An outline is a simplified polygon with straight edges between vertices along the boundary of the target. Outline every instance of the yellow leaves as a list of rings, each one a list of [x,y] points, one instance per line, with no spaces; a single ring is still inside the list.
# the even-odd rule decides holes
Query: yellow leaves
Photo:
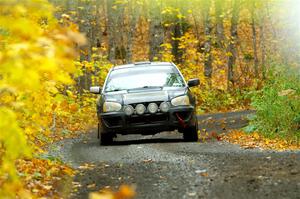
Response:
[[[295,94],[296,92],[296,90],[292,89],[285,89],[287,90],[283,90],[278,93],[278,96],[291,96]]]
[[[176,16],[178,19],[182,19],[186,17],[181,14],[177,14]]]
[[[214,60],[214,63],[219,66],[223,65],[224,64],[222,60],[218,59]],[[224,71],[224,70],[223,69],[223,71]]]
[[[126,4],[129,2],[125,0],[115,0],[114,3],[115,5],[119,5]]]
[[[16,172],[14,168],[14,160],[21,156],[29,156],[29,150],[26,145],[26,140],[21,128],[18,126],[18,122],[16,120],[16,115],[13,111],[6,107],[0,107],[0,142],[4,144],[0,145],[1,164],[0,171],[0,178],[4,176],[4,175],[10,178],[11,182],[16,182],[17,178]],[[0,190],[0,196],[1,198],[1,194],[8,194],[10,190]],[[4,185],[7,183],[3,183]]]
[[[282,151],[285,150],[299,150],[300,148],[300,143],[290,142],[289,141],[278,138],[272,139],[266,138],[261,135],[257,132],[251,133],[249,134],[239,130],[234,130],[228,134],[224,134],[221,139],[235,144],[239,144],[242,147],[247,149],[256,148],[269,149]]]
[[[233,56],[231,52],[226,52],[226,56],[228,57],[232,57]]]
[[[21,15],[26,15],[27,14],[27,10],[24,6],[20,5],[16,5],[15,8],[15,13],[17,13]]]
[[[71,90],[66,90],[67,95],[71,98],[75,98],[75,96]],[[65,102],[66,102],[66,101],[65,100]]]
[[[133,198],[135,196],[135,192],[133,187],[130,187],[126,185],[122,185],[119,190],[115,195],[115,197],[116,199],[120,199]]]
[[[220,74],[224,75],[226,71],[224,70],[220,70],[220,72],[219,70]]]
[[[255,131],[252,135],[254,139],[255,138],[257,141],[260,137],[259,134],[256,132]]]
[[[82,63],[85,68],[89,71],[94,71],[94,63],[93,62],[89,62],[85,61]]]
[[[114,193],[110,190],[103,190],[99,192],[93,192],[89,194],[89,199],[128,199],[133,198],[136,194],[134,188],[126,185],[122,185],[119,189],[119,191],[115,193]]]
[[[165,47],[167,49],[172,49],[172,45],[169,43],[168,43],[161,44],[161,47]]]
[[[159,45],[163,48],[162,52],[160,52],[162,55],[162,59],[163,61],[167,61],[172,62],[174,58],[174,56],[173,56],[171,51],[172,49],[172,45],[169,43],[166,43]]]
[[[66,20],[70,20],[71,19],[70,15],[64,13],[60,16]]]
[[[167,7],[163,10],[162,10],[161,14],[171,14],[172,12],[172,8],[168,7]]]
[[[79,166],[78,169],[83,170],[90,170],[94,169],[96,165],[87,163],[83,163],[85,164]]]
[[[97,47],[92,47],[92,51],[94,52],[99,50],[98,49]]]
[[[48,81],[50,82],[46,82],[45,88],[46,90],[47,91],[51,94],[55,95],[56,94],[59,92],[57,88],[56,87],[56,82],[52,81]]]
[[[81,33],[72,31],[67,31],[67,34],[66,34],[69,39],[73,42],[79,45],[80,46],[82,46],[86,44],[87,42],[85,35]]]
[[[0,95],[1,99],[0,101],[2,106],[14,106],[15,101],[16,97],[16,94],[14,89],[12,88],[6,87],[4,84],[2,88],[0,86]]]
[[[71,104],[69,107],[69,108],[72,114],[73,113],[74,113],[78,111],[78,106],[75,104]]]
[[[88,190],[89,189],[92,189],[96,187],[96,184],[94,183],[92,184],[87,185]]]
[[[30,143],[34,143],[40,146],[51,139],[54,139],[50,130],[57,129],[63,122],[74,125],[73,131],[84,128],[80,119],[72,117],[72,121],[70,123],[70,115],[75,113],[87,121],[87,118],[84,113],[79,111],[79,106],[73,101],[77,99],[72,92],[69,96],[61,93],[66,84],[74,83],[69,75],[76,71],[75,65],[73,61],[75,54],[74,45],[84,45],[86,42],[85,36],[77,32],[77,27],[69,23],[63,26],[59,25],[52,15],[52,7],[47,1],[43,0],[34,1],[20,0],[1,0],[1,12],[6,14],[0,15],[0,24],[1,28],[5,34],[1,34],[1,40],[3,44],[0,56],[0,72],[1,76],[0,83],[0,151],[1,158],[0,165],[0,180],[5,174],[6,178],[0,183],[6,187],[13,187],[17,184],[16,179],[15,160],[30,155],[30,148],[39,151],[36,146],[27,146],[26,138]],[[0,199],[4,195],[15,192],[10,189],[0,190]],[[51,185],[44,184],[43,190],[48,191],[51,189]],[[38,187],[30,188],[31,191],[37,189],[39,194],[44,193]],[[72,173],[67,169],[61,170],[67,174]],[[91,114],[91,110],[84,108],[83,110]],[[63,19],[68,20],[70,16],[64,15]],[[67,105],[64,107],[62,101],[66,101]]]
[[[57,191],[57,187],[62,178],[68,176],[74,176],[74,171],[69,167],[62,165],[57,162],[53,162],[46,159],[42,159],[32,158],[27,160],[18,160],[16,164],[21,178],[25,183],[26,188],[35,194],[39,198],[48,195],[54,196],[58,194]],[[21,193],[20,194],[22,197]]]
[[[179,20],[185,18],[185,17],[180,11],[180,9],[168,6],[164,8],[161,13],[163,15],[172,16],[172,15],[179,19]]]
[[[73,169],[69,167],[63,166],[63,167],[62,171],[66,174],[70,176],[73,176],[75,173]]]

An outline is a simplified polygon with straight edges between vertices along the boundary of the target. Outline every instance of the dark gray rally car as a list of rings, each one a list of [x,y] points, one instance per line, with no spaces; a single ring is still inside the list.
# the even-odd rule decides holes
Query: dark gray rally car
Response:
[[[98,138],[101,133],[100,140],[100,144],[108,144],[112,143],[114,137],[118,134],[155,134],[164,131],[169,131],[177,129],[182,133],[185,141],[198,141],[198,125],[196,115],[196,102],[195,97],[190,90],[190,87],[199,85],[199,79],[191,79],[186,83],[182,75],[174,63],[166,62],[138,62],[134,64],[122,65],[113,67],[108,74],[103,87],[91,87],[90,92],[100,95],[97,100],[97,113],[99,121],[98,130]]]

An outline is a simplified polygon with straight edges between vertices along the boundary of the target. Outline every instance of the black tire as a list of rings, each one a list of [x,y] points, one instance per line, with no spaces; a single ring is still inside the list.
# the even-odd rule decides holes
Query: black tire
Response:
[[[198,123],[195,124],[197,125],[183,129],[183,137],[185,141],[192,142],[197,142],[198,140]]]
[[[100,145],[109,145],[113,143],[113,135],[110,133],[104,132],[104,131],[101,127],[100,123],[98,123],[97,136],[98,139],[100,139]]]
[[[100,140],[100,145],[105,145],[103,146],[107,145],[111,145],[113,142],[113,136],[109,133],[101,133]]]
[[[97,139],[100,139],[101,129],[100,124],[98,122],[97,133]]]

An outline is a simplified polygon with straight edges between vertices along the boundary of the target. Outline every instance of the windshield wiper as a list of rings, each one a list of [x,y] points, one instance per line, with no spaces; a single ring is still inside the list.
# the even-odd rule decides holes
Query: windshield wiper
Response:
[[[163,86],[142,86],[144,87],[139,87],[128,89],[128,91],[134,90],[147,89],[158,89],[162,90],[163,88]]]
[[[142,88],[158,88],[163,89],[163,86],[145,86]]]
[[[115,89],[111,90],[107,90],[104,92],[113,92],[125,90],[126,89]]]

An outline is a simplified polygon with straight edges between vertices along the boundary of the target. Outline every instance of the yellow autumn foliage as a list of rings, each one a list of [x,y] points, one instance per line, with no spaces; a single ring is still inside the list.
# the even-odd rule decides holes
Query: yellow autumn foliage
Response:
[[[81,120],[87,120],[84,116],[91,112],[87,105],[90,101],[82,101],[78,106],[77,101],[84,99],[84,96],[78,97],[73,94],[72,86],[73,82],[71,75],[77,73],[77,68],[73,61],[75,57],[75,45],[84,44],[84,38],[80,33],[76,32],[76,28],[65,25],[65,23],[59,23],[53,16],[53,7],[45,0],[0,0],[0,188],[0,198],[8,198],[12,197],[21,189],[21,185],[18,181],[18,177],[15,165],[16,159],[24,157],[30,157],[31,152],[37,150],[37,146],[48,140],[50,136],[55,137],[55,129],[59,127],[58,123],[68,123],[74,125],[71,130],[79,130],[81,127],[76,118],[71,118],[72,114],[81,116]],[[79,111],[79,105],[83,106]]]
[[[256,148],[274,150],[278,151],[291,150],[299,150],[300,146],[299,142],[296,141],[291,139],[290,140],[286,139],[279,138],[270,139],[264,136],[257,132],[251,133],[246,133],[240,130],[232,130],[231,132],[227,134],[223,134],[221,137],[222,140],[232,143],[240,145],[243,148],[249,149]]]

